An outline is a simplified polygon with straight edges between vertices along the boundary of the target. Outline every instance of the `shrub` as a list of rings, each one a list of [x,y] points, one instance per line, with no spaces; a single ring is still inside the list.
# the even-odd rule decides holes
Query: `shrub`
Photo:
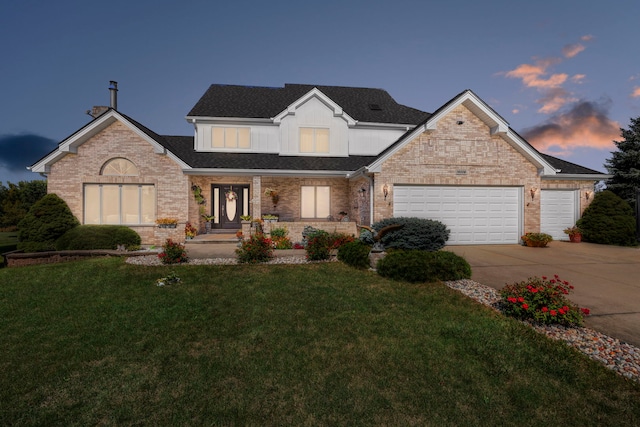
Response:
[[[442,222],[434,220],[412,217],[397,217],[395,218],[388,218],[373,224],[372,228],[379,232],[385,227],[396,224],[404,225],[401,229],[390,232],[383,236],[381,241],[386,248],[393,248],[410,250],[414,249],[430,251],[436,251],[442,248],[446,243],[449,237],[450,232]]]
[[[467,279],[471,277],[471,268],[465,259],[451,252],[445,251],[430,252],[419,250],[393,250],[388,252],[385,257],[378,261],[377,268],[378,273],[382,276],[397,280],[401,280],[415,283],[418,282],[434,282],[439,280],[444,281]]]
[[[171,239],[167,239],[163,246],[163,250],[158,256],[163,264],[171,264],[184,263],[188,261],[184,244],[179,243],[175,242]]]
[[[356,268],[360,268],[364,269],[369,268],[370,261],[369,260],[369,254],[371,246],[359,240],[353,240],[355,241],[348,242],[342,245],[338,249],[338,260],[346,264]]]
[[[306,254],[307,260],[314,261],[327,260],[330,256],[330,244],[329,233],[323,230],[316,230],[307,236]]]
[[[583,317],[589,314],[589,310],[585,308],[579,308],[568,301],[565,295],[569,294],[573,288],[567,281],[562,281],[556,274],[553,279],[534,277],[522,282],[505,286],[501,292],[501,306],[505,314],[522,320],[531,320],[544,324],[559,324],[567,326],[582,326]]]
[[[343,245],[350,242],[352,242],[356,239],[353,236],[345,233],[340,233],[334,232],[329,234],[328,238],[329,240],[329,245],[330,249],[339,249]]]
[[[636,224],[633,210],[626,201],[621,198],[610,191],[603,191],[596,194],[592,202],[585,210],[581,219],[578,220],[576,224],[582,231],[582,239],[587,242],[628,246],[636,245]]]
[[[78,221],[72,213],[67,205],[61,198],[54,194],[48,194],[32,205],[29,211],[22,220],[18,223],[19,233],[19,238],[18,249],[28,252],[33,252],[55,250],[55,241],[69,230],[79,225]]]
[[[265,238],[264,234],[260,233],[256,233],[248,239],[242,241],[241,246],[236,251],[239,263],[257,263],[266,262],[273,258],[273,248],[271,239]]]
[[[280,227],[278,228],[273,228],[270,233],[273,244],[275,249],[292,249],[292,244],[288,236],[288,229],[285,227]]]
[[[69,230],[55,241],[55,246],[57,250],[82,250],[105,249],[117,249],[119,245],[124,245],[128,250],[137,247],[141,244],[141,238],[135,231],[128,227],[117,225],[81,225]]]

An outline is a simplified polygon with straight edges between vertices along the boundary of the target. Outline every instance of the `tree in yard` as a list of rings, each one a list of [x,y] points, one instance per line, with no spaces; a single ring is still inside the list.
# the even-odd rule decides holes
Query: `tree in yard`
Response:
[[[13,184],[9,181],[6,186],[0,183],[0,229],[15,228],[20,220],[26,215],[32,205],[46,195],[47,191],[47,185],[46,181],[40,180],[32,181],[21,181],[17,184]]]
[[[55,241],[66,232],[70,229],[79,225],[78,221],[64,201],[55,194],[51,193],[46,195],[32,206],[26,216],[18,223],[19,235],[18,249],[27,252],[37,252],[42,251],[55,250]]]
[[[612,153],[612,157],[606,161],[605,166],[609,173],[614,176],[606,182],[607,188],[626,201],[633,207],[635,205],[636,189],[640,189],[640,117],[631,119],[631,124],[628,129],[621,129],[621,135],[624,139],[621,141],[614,141],[618,150]]]

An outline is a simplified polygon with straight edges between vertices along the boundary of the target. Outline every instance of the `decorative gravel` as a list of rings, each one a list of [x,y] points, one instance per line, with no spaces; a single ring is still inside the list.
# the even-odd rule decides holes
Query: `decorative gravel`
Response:
[[[625,377],[640,382],[640,349],[634,346],[588,328],[580,327],[571,328],[558,325],[541,325],[530,322],[524,322],[539,332],[555,340],[562,341],[582,352],[592,359],[597,361]],[[500,295],[498,290],[467,279],[463,280],[444,282],[447,286],[499,312]],[[212,258],[210,259],[195,259],[189,260],[188,265],[234,265],[238,263],[236,258]],[[126,262],[130,264],[153,266],[163,265],[156,254],[143,256],[128,257]],[[265,264],[304,264],[313,263],[300,256],[290,256],[286,257],[276,257]],[[333,257],[331,261],[337,261]]]
[[[322,262],[327,262],[338,261],[334,256],[328,261],[308,261],[305,257],[297,256],[278,256],[263,264],[308,264]],[[209,259],[191,259],[185,264],[190,265],[234,265],[238,263],[236,258],[211,258]],[[140,256],[127,258],[126,262],[130,264],[152,266],[160,266],[162,264],[156,253],[155,255]]]
[[[623,376],[640,382],[640,349],[634,346],[591,329],[582,327],[568,327],[557,325],[542,325],[531,322],[524,322],[539,332],[555,340],[562,341],[582,352],[592,359],[601,363]],[[445,282],[446,285],[481,303],[499,311],[500,294],[497,290],[470,280],[461,280],[457,281]]]

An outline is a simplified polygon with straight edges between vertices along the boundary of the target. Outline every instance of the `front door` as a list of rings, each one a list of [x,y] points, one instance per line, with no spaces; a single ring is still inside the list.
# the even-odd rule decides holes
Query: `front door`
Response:
[[[248,215],[249,205],[249,185],[222,184],[220,185],[212,185],[213,203],[214,212],[212,213],[215,217],[213,227],[221,229],[236,229],[240,228],[241,219],[240,218],[241,215]]]

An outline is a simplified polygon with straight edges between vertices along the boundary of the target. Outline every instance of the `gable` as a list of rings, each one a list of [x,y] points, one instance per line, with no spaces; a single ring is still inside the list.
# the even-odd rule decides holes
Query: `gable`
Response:
[[[158,154],[167,155],[184,168],[190,167],[166,149],[161,142],[161,137],[150,130],[124,115],[112,109],[111,109],[89,123],[72,135],[59,143],[58,147],[27,169],[29,169],[33,172],[45,174],[49,173],[51,166],[63,158],[68,154],[76,154],[79,147],[89,141],[97,135],[116,123],[120,123],[129,130],[146,142],[152,147],[153,153]]]
[[[368,170],[372,172],[379,172],[383,163],[406,145],[418,138],[446,128],[447,133],[452,140],[469,141],[464,147],[460,145],[459,150],[471,152],[475,141],[479,138],[484,139],[498,137],[515,150],[537,169],[540,175],[552,175],[557,172],[546,159],[515,132],[510,129],[507,122],[470,90],[466,90],[441,107],[426,120],[404,135],[380,155],[376,161],[369,166]],[[469,120],[462,117],[462,110],[470,113],[474,119],[474,127]],[[463,158],[453,155],[447,157],[453,162],[462,161]],[[453,149],[454,145],[449,148]]]

